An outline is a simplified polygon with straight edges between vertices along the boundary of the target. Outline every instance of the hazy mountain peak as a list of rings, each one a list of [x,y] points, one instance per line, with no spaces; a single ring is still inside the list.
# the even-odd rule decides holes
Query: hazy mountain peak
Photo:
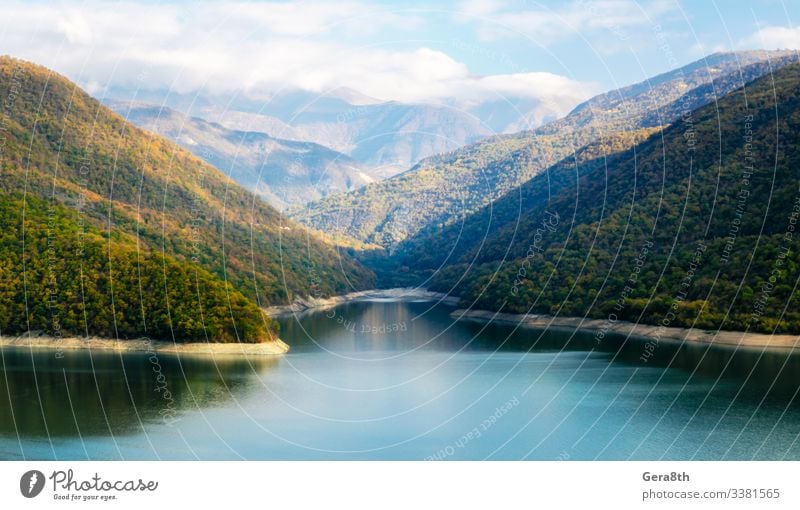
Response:
[[[189,116],[166,107],[141,104],[134,105],[125,101],[111,101],[109,106],[138,126],[173,140],[186,149],[215,166],[247,189],[257,194],[279,209],[294,205],[298,205],[336,193],[355,189],[373,181],[358,162],[346,155],[312,142],[280,139],[258,131],[243,131],[228,129],[220,124]]]

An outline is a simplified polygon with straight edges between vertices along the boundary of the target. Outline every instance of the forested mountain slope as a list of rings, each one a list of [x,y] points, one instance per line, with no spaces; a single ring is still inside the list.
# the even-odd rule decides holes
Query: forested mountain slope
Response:
[[[489,211],[483,211],[461,238],[452,231],[442,237],[457,247],[447,260],[432,258],[421,265],[446,266],[433,275],[431,288],[461,295],[465,304],[480,308],[631,320],[663,325],[764,331],[800,331],[797,282],[800,277],[800,238],[796,232],[800,211],[800,64],[786,66],[709,105],[692,112],[633,148],[598,158],[582,158],[574,165],[558,165],[493,206],[501,214],[493,220]],[[406,253],[409,261],[421,256],[422,239]],[[451,246],[438,246],[437,251],[449,252]]]
[[[660,132],[660,127],[633,131],[623,131],[604,135],[598,140],[583,147],[570,156],[552,166],[526,183],[460,221],[444,225],[428,225],[413,236],[400,243],[391,257],[377,258],[391,270],[384,277],[391,275],[397,280],[418,283],[429,277],[438,269],[450,263],[469,260],[469,254],[478,255],[487,260],[502,259],[505,253],[499,243],[485,244],[501,230],[513,232],[516,225],[527,212],[546,202],[563,191],[573,189],[581,176],[590,175],[603,177],[610,165],[616,164],[618,154],[636,150],[637,146],[651,136]],[[498,250],[490,254],[486,253],[488,249]],[[440,249],[431,250],[430,246],[436,246]]]
[[[393,252],[399,243],[429,226],[436,228],[457,222],[526,182],[547,168],[568,157],[587,144],[620,131],[632,131],[669,124],[694,109],[710,103],[750,81],[796,60],[793,52],[748,51],[744,52],[715,54],[684,67],[640,83],[598,96],[579,106],[567,116],[529,132],[491,138],[444,155],[427,159],[407,172],[387,180],[371,184],[353,192],[332,196],[290,211],[292,217],[309,226],[327,233],[349,236],[359,240],[380,245]]]
[[[2,202],[2,256],[0,260],[0,334],[9,335],[36,329],[54,333],[131,337],[145,334],[188,341],[206,333],[211,340],[259,341],[271,336],[271,324],[257,306],[287,302],[297,295],[325,295],[373,286],[373,273],[296,224],[286,221],[280,214],[209,165],[162,138],[134,127],[64,78],[44,68],[7,57],[0,57],[0,195]]]

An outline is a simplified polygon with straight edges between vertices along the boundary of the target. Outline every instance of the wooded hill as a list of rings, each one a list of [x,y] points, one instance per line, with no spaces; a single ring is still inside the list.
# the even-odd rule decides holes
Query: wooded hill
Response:
[[[411,240],[397,251],[401,263],[428,270],[432,289],[461,295],[464,305],[508,312],[533,312],[634,321],[663,325],[773,332],[800,332],[798,280],[800,276],[800,236],[797,231],[800,214],[800,63],[781,68],[710,104],[681,116],[677,122],[637,144],[624,142],[629,148],[614,152],[600,142],[555,166],[464,222]],[[592,157],[591,151],[599,149],[599,157]]]
[[[215,169],[169,141],[134,127],[64,78],[40,66],[0,56],[0,192],[2,241],[0,259],[0,335],[14,335],[37,329],[49,333],[129,337],[144,335],[177,340],[260,341],[272,337],[273,324],[258,307],[285,303],[299,295],[329,295],[374,286],[372,272],[279,213]]]

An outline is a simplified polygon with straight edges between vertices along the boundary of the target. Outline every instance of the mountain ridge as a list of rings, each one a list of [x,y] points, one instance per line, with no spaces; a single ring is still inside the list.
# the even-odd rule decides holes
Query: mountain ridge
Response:
[[[390,250],[429,225],[436,226],[458,221],[511,191],[602,135],[667,125],[685,112],[713,101],[719,95],[736,89],[776,67],[790,64],[798,59],[793,52],[745,52],[721,54],[713,58],[716,67],[710,70],[700,60],[664,75],[678,77],[690,90],[680,93],[675,82],[665,81],[652,93],[646,81],[596,96],[577,108],[569,115],[531,131],[490,137],[451,152],[424,160],[410,170],[390,179],[368,185],[352,193],[335,195],[289,211],[289,216],[314,229],[383,246]],[[409,214],[388,205],[403,203]],[[432,195],[438,197],[437,203],[431,200]],[[773,61],[758,60],[767,56]]]
[[[125,118],[138,126],[170,139],[217,168],[247,189],[257,194],[279,210],[291,205],[297,205],[338,192],[355,189],[372,181],[364,167],[348,156],[315,143],[276,138],[262,132],[229,130],[218,124],[185,115],[166,107],[137,104],[111,102],[109,106]]]
[[[425,238],[406,256],[430,270],[431,289],[462,296],[464,306],[517,313],[541,313],[687,327],[775,333],[800,331],[800,316],[789,304],[796,299],[800,250],[794,227],[800,213],[800,195],[797,188],[800,139],[800,64],[791,64],[753,81],[713,103],[692,111],[689,119],[682,119],[627,149],[577,163],[577,169],[565,164],[533,179],[522,188],[524,208],[515,216],[502,213],[521,203],[518,197],[508,196],[494,205],[502,212],[495,224],[488,210],[474,219],[471,238],[461,238],[456,231],[442,236],[445,252],[458,242],[449,261],[430,253],[428,263],[421,259]],[[546,196],[543,192],[545,181],[553,184]]]
[[[122,89],[113,89],[108,92],[111,102],[136,102],[168,107],[190,117],[197,117],[235,131],[259,131],[275,138],[315,143],[351,157],[365,168],[365,173],[374,179],[383,179],[406,169],[425,157],[456,148],[493,133],[474,116],[451,106],[435,104],[361,100],[353,105],[338,95],[316,94],[300,91],[285,91],[263,97],[240,94],[232,98],[198,94],[181,95],[165,91],[130,91]]]
[[[62,76],[43,67],[10,57],[0,57],[0,95],[3,99],[0,194],[3,198],[3,264],[0,270],[0,309],[7,311],[0,319],[3,335],[35,330],[126,338],[147,335],[178,341],[200,340],[258,342],[275,337],[275,325],[258,307],[289,302],[297,295],[330,295],[374,286],[372,273],[349,257],[344,250],[327,245],[314,234],[287,219],[208,164],[161,137],[135,127]],[[309,270],[321,276],[318,282],[309,279]]]

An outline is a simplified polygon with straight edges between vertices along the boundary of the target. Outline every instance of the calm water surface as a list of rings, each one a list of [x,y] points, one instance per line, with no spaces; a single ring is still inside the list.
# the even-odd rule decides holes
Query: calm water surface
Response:
[[[358,302],[281,321],[281,335],[293,348],[287,356],[270,359],[207,360],[131,354],[73,352],[58,360],[53,353],[14,349],[0,350],[0,459],[724,459],[800,459],[800,409],[795,401],[800,363],[796,357],[748,352],[734,356],[706,348],[680,349],[659,345],[656,358],[645,364],[637,361],[642,345],[619,338],[606,339],[597,347],[591,334],[526,330],[514,331],[510,327],[451,321],[450,308],[428,302]]]

